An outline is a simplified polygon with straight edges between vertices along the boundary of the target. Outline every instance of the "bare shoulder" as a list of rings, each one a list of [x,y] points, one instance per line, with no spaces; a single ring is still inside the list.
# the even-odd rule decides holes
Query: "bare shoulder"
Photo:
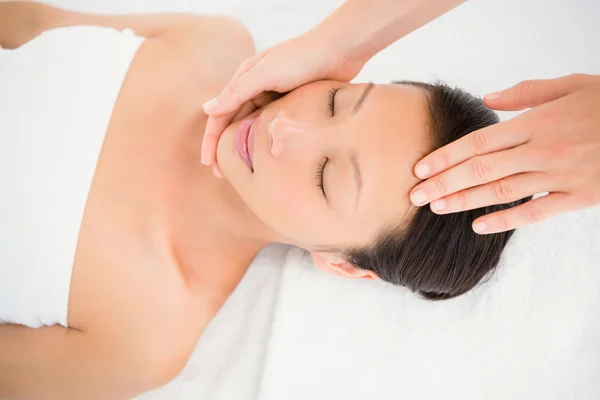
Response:
[[[190,82],[196,85],[198,90],[218,93],[226,84],[243,61],[255,54],[255,47],[249,32],[241,22],[233,18],[221,16],[204,17],[195,24],[169,35],[165,35],[164,40],[173,46],[173,51],[178,53],[182,60],[179,66],[183,73],[189,74],[192,78]]]
[[[184,367],[197,341],[223,301],[190,294],[184,283],[169,265],[170,261],[158,256],[156,241],[148,227],[161,225],[161,182],[171,181],[174,177],[163,156],[178,145],[177,138],[186,138],[190,115],[196,118],[195,124],[202,124],[205,117],[197,118],[203,102],[218,93],[231,77],[241,62],[254,53],[252,41],[244,26],[232,18],[199,16],[196,21],[145,41],[134,58],[116,103],[89,196],[81,229],[69,300],[69,324],[95,336],[119,343],[128,350],[129,358],[144,360],[154,375],[153,382],[160,384],[168,382]]]
[[[123,119],[130,125],[133,119],[150,123],[153,118],[147,119],[159,108],[167,114],[181,118],[189,118],[190,114],[195,118],[204,116],[201,106],[204,102],[218,94],[227,83],[242,62],[255,53],[254,45],[249,33],[241,22],[229,17],[217,16],[198,16],[192,22],[167,31],[156,37],[147,39],[141,46],[133,61],[126,79],[121,90],[119,107],[127,112]]]
[[[255,47],[249,32],[241,22],[231,17],[219,16],[199,16],[196,22],[168,32],[156,39],[156,50],[152,52],[151,58],[157,63],[165,67],[168,78],[165,82],[170,81],[172,85],[177,85],[183,89],[196,95],[205,93],[216,94],[221,90],[233,75],[242,62],[255,54]]]

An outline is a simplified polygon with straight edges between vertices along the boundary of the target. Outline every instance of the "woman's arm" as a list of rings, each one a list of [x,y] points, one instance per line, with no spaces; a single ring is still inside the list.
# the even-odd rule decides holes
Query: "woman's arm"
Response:
[[[350,61],[358,61],[365,63],[377,53],[401,38],[466,1],[467,0],[347,0],[318,26],[314,29],[322,37],[341,48],[347,48],[347,56]]]
[[[87,333],[57,326],[35,329],[14,325],[0,325],[0,398],[19,399],[126,399],[160,385],[167,377],[163,379],[159,372],[163,365],[146,357],[139,357],[140,352],[133,349],[136,345],[125,345],[117,340],[98,339]],[[138,358],[132,357],[132,353],[138,354]]]
[[[17,48],[36,37],[44,31],[60,27],[80,25],[89,25],[109,27],[121,30],[130,28],[138,35],[149,38],[153,38],[174,30],[197,22],[200,16],[192,14],[118,15],[87,14],[64,10],[40,3],[25,1],[0,2],[0,45],[5,48],[12,49]]]

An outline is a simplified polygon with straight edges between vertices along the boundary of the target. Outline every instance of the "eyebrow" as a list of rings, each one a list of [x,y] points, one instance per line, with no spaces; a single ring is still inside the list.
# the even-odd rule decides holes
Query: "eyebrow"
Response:
[[[362,105],[366,99],[368,95],[375,86],[374,82],[369,82],[365,87],[364,91],[363,92],[353,108],[352,115],[356,114],[360,109]]]
[[[358,162],[358,155],[355,149],[351,155],[351,163],[353,167],[354,173],[354,179],[356,183],[356,189],[355,210],[359,207],[358,206],[362,187],[362,183],[363,184]]]

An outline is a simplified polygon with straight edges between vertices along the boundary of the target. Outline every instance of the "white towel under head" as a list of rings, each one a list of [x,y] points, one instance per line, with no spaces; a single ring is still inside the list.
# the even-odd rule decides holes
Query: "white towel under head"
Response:
[[[289,257],[283,273],[258,400],[344,399],[349,400],[435,399],[538,400],[600,400],[600,245],[600,207],[588,210],[563,215],[517,231],[507,246],[497,270],[490,280],[468,293],[451,300],[436,302],[424,300],[404,288],[378,282],[360,282],[330,276],[315,269],[309,257],[298,249],[296,257]]]

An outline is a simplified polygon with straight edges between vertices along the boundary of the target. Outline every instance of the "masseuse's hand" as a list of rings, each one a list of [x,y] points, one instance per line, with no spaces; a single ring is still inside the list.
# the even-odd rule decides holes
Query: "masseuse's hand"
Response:
[[[512,208],[483,216],[474,221],[473,228],[477,233],[495,233],[534,223],[560,213],[586,208],[600,203],[600,76],[577,74],[549,80],[524,81],[499,93],[486,96],[485,101],[489,107],[498,110],[514,110],[531,109],[510,120],[474,132],[433,152],[415,165],[415,174],[420,178],[429,178],[411,190],[411,200],[416,205],[430,204],[431,210],[439,214],[450,213],[518,200],[534,194],[545,192],[550,194]]]
[[[278,44],[245,61],[238,69],[228,84],[218,96],[204,105],[204,110],[209,116],[202,146],[201,162],[207,165],[215,163],[218,139],[224,130],[237,116],[246,115],[272,101],[280,95],[306,83],[323,79],[333,79],[341,81],[348,81],[355,77],[362,68],[363,62],[349,62],[343,48],[320,36],[317,32],[310,31],[305,34]]]

